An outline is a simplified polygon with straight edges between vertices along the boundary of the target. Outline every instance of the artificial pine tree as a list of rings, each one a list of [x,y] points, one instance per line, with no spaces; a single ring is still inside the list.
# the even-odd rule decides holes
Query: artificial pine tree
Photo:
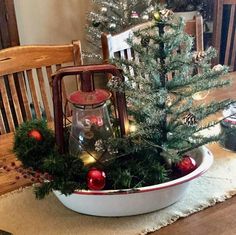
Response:
[[[135,60],[127,60],[123,59],[111,61],[124,70],[125,82],[121,82],[115,77],[110,80],[109,85],[112,90],[125,92],[127,100],[130,119],[136,127],[136,131],[132,132],[124,138],[115,137],[106,142],[100,141],[97,145],[97,150],[108,151],[114,149],[118,158],[106,168],[109,183],[115,188],[129,188],[156,184],[167,180],[173,174],[175,163],[190,151],[211,142],[219,140],[220,135],[210,136],[202,135],[203,131],[217,124],[219,120],[212,121],[208,123],[205,122],[206,118],[229,105],[233,101],[227,100],[198,104],[194,102],[192,96],[197,92],[218,88],[227,85],[231,81],[222,79],[222,75],[227,72],[227,67],[219,65],[211,67],[211,59],[217,54],[213,48],[198,52],[193,51],[193,38],[184,32],[184,21],[180,18],[175,19],[172,11],[165,9],[158,9],[153,15],[154,20],[152,26],[146,29],[135,32],[133,37],[128,41],[134,50]]]
[[[88,40],[90,43],[90,52],[95,53],[89,57],[93,57],[98,51],[97,49],[100,44],[101,33],[105,32],[115,34],[113,33],[118,33],[123,31],[134,25],[150,20],[151,13],[160,1],[161,0],[149,0],[145,1],[139,0],[113,0],[109,1],[99,0],[93,0],[93,9],[88,15],[88,23],[87,27],[88,35]],[[100,56],[95,56],[98,58]]]
[[[205,121],[208,117],[223,109],[235,101],[227,100],[209,102],[200,104],[195,102],[192,96],[197,92],[220,88],[231,82],[221,78],[227,71],[227,66],[217,65],[212,68],[210,62],[216,53],[214,49],[210,48],[206,51],[193,52],[193,38],[184,32],[184,21],[180,18],[175,19],[172,11],[159,7],[153,14],[153,24],[147,28],[134,32],[133,36],[128,41],[134,51],[135,60],[129,60],[119,59],[111,62],[124,70],[125,82],[116,77],[111,78],[108,85],[114,91],[125,92],[127,103],[130,123],[136,127],[122,138],[116,134],[107,140],[101,139],[95,143],[96,151],[111,155],[110,160],[105,163],[97,161],[94,166],[84,166],[78,156],[72,156],[68,154],[60,155],[56,148],[44,157],[40,163],[42,171],[50,175],[50,180],[40,182],[36,189],[37,198],[42,198],[53,190],[58,190],[67,195],[72,193],[77,189],[120,189],[133,188],[154,185],[167,181],[180,176],[178,171],[182,169],[187,163],[190,167],[188,173],[195,169],[191,159],[191,151],[206,144],[220,139],[220,135],[208,136],[204,135],[203,131],[216,125],[221,120]],[[28,140],[30,136],[27,130],[22,138]],[[113,123],[115,128],[116,119]],[[37,157],[37,151],[34,156]]]

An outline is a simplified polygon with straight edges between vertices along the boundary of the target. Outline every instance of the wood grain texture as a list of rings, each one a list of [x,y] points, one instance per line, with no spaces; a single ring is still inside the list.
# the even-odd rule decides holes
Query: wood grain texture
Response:
[[[32,70],[27,70],[26,72],[29,84],[31,96],[32,98],[33,106],[30,108],[33,109],[36,115],[36,118],[40,119],[41,118],[41,114],[40,109],[39,102],[36,89]]]
[[[16,46],[20,44],[19,39],[18,29],[17,24],[16,17],[15,13],[14,0],[3,0],[5,1],[6,11],[6,16],[8,28],[9,35],[10,41],[10,45],[12,46]]]
[[[73,61],[74,56],[73,53],[73,44],[68,45],[46,46],[22,46],[4,49],[0,51],[0,75],[18,72],[34,68],[40,68],[44,66],[49,66],[55,64],[60,64],[67,63]]]
[[[81,42],[78,40],[74,40],[73,42],[72,40],[73,48],[73,57],[74,65],[77,66],[82,65],[83,63],[82,53],[81,48]]]
[[[203,17],[199,15],[198,14],[195,18],[196,22],[196,34],[192,36],[196,37],[195,38],[196,42],[196,50],[199,51],[203,51],[204,49],[204,41],[203,36],[204,32],[203,27]]]
[[[17,120],[19,124],[23,123],[23,118],[20,106],[19,101],[17,94],[16,88],[14,80],[13,74],[9,74],[8,77],[9,86],[10,86],[11,95],[13,102],[14,108],[16,115]]]
[[[235,13],[235,9],[236,5],[231,7],[230,16],[231,16],[229,22],[229,28],[227,37],[226,48],[225,55],[224,64],[228,64],[229,62],[230,51],[231,47],[231,43],[230,43],[232,39],[233,33],[234,17]]]
[[[20,73],[17,73],[19,83],[19,87],[21,92],[22,100],[24,108],[26,115],[26,120],[30,120],[32,118],[32,114],[31,114],[29,101],[26,89],[25,79],[24,74],[23,72],[18,72]]]
[[[231,5],[236,4],[236,0],[223,0],[223,3],[227,5]]]
[[[236,235],[235,219],[236,201],[236,195],[233,198],[226,201],[218,204],[213,207],[208,208],[204,210],[187,217],[179,220],[173,224],[163,228],[151,234],[154,235],[201,235],[199,234],[206,235]]]
[[[235,31],[234,34],[232,32],[233,36],[231,36],[232,49],[232,53],[230,67],[231,71],[232,71],[236,70],[236,25],[234,28]],[[232,9],[234,9],[234,15],[231,15],[231,16],[234,20],[236,23],[236,4],[232,6]]]
[[[109,61],[109,49],[108,40],[109,34],[106,33],[102,33],[101,36],[102,53],[103,57],[103,61],[104,63],[108,63]]]
[[[197,51],[202,51],[204,50],[203,33],[203,19],[201,15],[198,15],[192,20],[187,21],[185,27],[184,31],[188,34],[194,37],[195,38],[196,50]]]
[[[0,134],[5,134],[6,132],[6,130],[3,118],[2,112],[0,110]]]
[[[213,61],[214,64],[217,64],[222,60],[224,64],[229,66],[231,71],[234,71],[236,68],[235,59],[236,61],[236,51],[235,47],[236,33],[236,26],[235,22],[236,16],[236,0],[216,0],[215,2],[213,18],[213,45],[219,53],[219,55]],[[224,58],[221,58],[221,52],[223,45],[221,45],[222,41],[222,24],[224,23],[224,27],[226,27],[228,31],[226,41]],[[225,21],[223,22],[224,5],[230,7],[229,22],[227,26]]]
[[[69,106],[64,107],[66,106],[65,105],[67,101],[66,86],[64,80],[62,80],[61,89],[62,87],[62,103],[64,104],[63,111],[63,113],[64,111],[67,117],[70,113],[70,109]],[[58,70],[62,67],[60,64],[57,64],[56,67],[57,71]]]
[[[52,115],[50,111],[48,100],[48,98],[46,92],[46,88],[44,80],[43,73],[41,68],[37,68],[36,70],[38,78],[40,91],[41,91],[42,100],[44,108],[44,111],[46,115],[46,119],[49,121],[52,121],[53,119]]]
[[[7,120],[5,120],[5,129],[7,129],[7,125],[9,129],[12,133],[15,129],[15,125],[13,119],[12,113],[11,111],[10,104],[7,92],[6,85],[4,79],[4,77],[0,77],[0,90],[3,102],[3,106],[5,111],[6,117],[7,115]]]
[[[52,78],[53,68],[59,69],[63,66],[68,63],[79,65],[82,63],[82,54],[80,41],[74,41],[73,43],[62,45],[46,45],[18,46],[1,50],[0,51],[0,96],[2,100],[0,112],[0,134],[14,131],[16,127],[24,121],[34,118],[40,119],[45,117],[50,123],[53,119],[52,107],[49,106],[52,104],[52,94],[49,89],[52,83]],[[65,105],[67,101],[66,97],[67,97],[65,84],[63,82],[63,105]],[[71,115],[71,112],[67,106],[66,115]],[[76,77],[74,77],[75,83],[77,83]]]
[[[215,49],[219,52],[220,51],[221,43],[221,34],[222,26],[223,8],[223,0],[215,0],[214,8],[213,21],[213,45]],[[219,54],[213,61],[214,64],[218,64],[219,62]]]
[[[17,180],[16,177],[18,175],[16,171],[9,171],[9,172],[2,169],[2,165],[11,165],[11,161],[16,163],[16,165],[20,165],[20,163],[16,158],[12,151],[13,145],[13,136],[14,138],[13,132],[9,134],[1,135],[0,138],[0,194],[3,194],[27,185],[32,184],[30,181],[22,177],[21,178],[20,180]]]
[[[8,171],[3,170],[2,165],[6,165],[10,166],[12,162],[15,162],[18,167],[21,164],[19,160],[18,161],[13,151],[14,134],[12,131],[11,133],[7,133],[3,135],[0,135],[0,195],[13,191],[22,187],[24,187],[32,184],[32,182],[28,179],[26,179],[22,177],[18,180],[17,178],[15,177],[20,175],[16,171],[12,170],[8,172]],[[48,127],[52,129],[53,129],[53,122],[48,122]]]
[[[0,3],[0,35],[0,49],[5,48],[11,46],[11,42],[9,30],[9,27],[6,15],[7,11],[6,6],[6,2],[5,0],[1,0]]]

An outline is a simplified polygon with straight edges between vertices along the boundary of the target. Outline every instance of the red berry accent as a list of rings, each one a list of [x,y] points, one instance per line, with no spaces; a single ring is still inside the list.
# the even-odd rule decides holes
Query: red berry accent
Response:
[[[39,178],[37,181],[40,183],[43,183],[43,179]]]
[[[17,176],[15,177],[17,181],[18,180],[20,179],[20,176]]]
[[[11,166],[15,166],[15,162],[11,162]]]
[[[196,161],[194,159],[187,155],[185,155],[180,162],[176,164],[177,170],[180,171],[181,175],[186,175],[190,173],[196,169],[197,168]]]
[[[32,130],[28,132],[28,137],[35,139],[38,143],[39,142],[43,140],[42,134],[37,130],[33,130],[35,129]]]
[[[106,181],[106,176],[104,171],[95,168],[91,168],[87,174],[87,185],[90,190],[101,190],[105,187]]]
[[[23,175],[23,176],[25,179],[29,177],[27,175]]]
[[[53,180],[53,176],[49,175],[47,178],[47,180],[52,181]]]
[[[6,171],[9,171],[7,172],[11,171],[11,168],[6,168]]]
[[[35,173],[34,176],[35,178],[39,178],[40,176],[40,174],[39,173]]]

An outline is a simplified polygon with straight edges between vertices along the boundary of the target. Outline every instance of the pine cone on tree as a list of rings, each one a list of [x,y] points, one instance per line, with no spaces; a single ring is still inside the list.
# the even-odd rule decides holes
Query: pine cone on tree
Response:
[[[184,124],[188,126],[193,126],[197,124],[198,123],[197,119],[195,115],[191,113],[186,114],[183,118],[183,124]]]
[[[200,52],[195,52],[193,55],[193,62],[198,63],[202,61],[206,56],[206,53],[203,51],[198,51]]]
[[[141,39],[141,45],[144,47],[148,47],[148,46],[150,42],[150,38],[147,36],[143,36]]]

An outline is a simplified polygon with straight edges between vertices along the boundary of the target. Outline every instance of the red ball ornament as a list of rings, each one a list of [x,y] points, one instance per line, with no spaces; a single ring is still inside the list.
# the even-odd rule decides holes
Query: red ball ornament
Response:
[[[104,171],[94,168],[92,168],[88,171],[87,176],[87,185],[90,190],[101,190],[105,187],[106,181],[106,176]]]
[[[38,141],[38,142],[43,140],[42,134],[37,130],[33,130],[35,129],[32,130],[28,132],[28,137],[33,138],[37,141]]]
[[[189,174],[190,173],[196,169],[197,167],[196,161],[194,159],[187,155],[184,155],[181,161],[176,164],[176,167],[178,171],[179,171],[182,176],[185,175]]]

